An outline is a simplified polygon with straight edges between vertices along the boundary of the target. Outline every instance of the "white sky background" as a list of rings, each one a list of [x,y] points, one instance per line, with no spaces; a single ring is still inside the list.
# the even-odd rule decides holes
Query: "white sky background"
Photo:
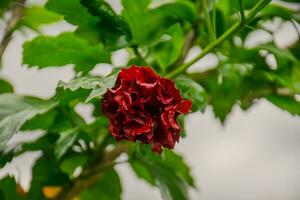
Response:
[[[191,192],[192,200],[300,200],[300,119],[278,109],[266,101],[260,101],[246,113],[235,107],[224,128],[214,117],[210,108],[204,113],[192,113],[187,118],[187,137],[176,146],[176,150],[184,155],[186,160],[190,165],[199,189]],[[21,46],[24,41],[34,37],[34,33],[17,33],[6,51],[3,62],[3,68],[0,72],[1,76],[5,77],[13,83],[18,94],[35,95],[41,97],[49,97],[54,94],[55,88],[59,80],[68,81],[73,75],[71,67],[48,68],[43,70],[27,69],[21,66]],[[160,194],[156,188],[152,188],[142,181],[136,178],[127,165],[121,165],[116,168],[120,173],[123,185],[123,196],[125,200],[161,200]],[[20,173],[20,180],[23,185],[28,185],[30,174],[31,159],[39,155],[27,154],[16,159],[14,163],[0,170],[0,176],[9,171],[13,174],[17,174],[16,168]],[[275,26],[278,31],[275,35],[277,44],[283,46],[298,37],[292,26],[287,24],[279,28]],[[74,27],[61,23],[43,29],[45,33],[54,35],[64,30],[69,30]],[[213,56],[207,56],[192,68],[198,68],[214,62]],[[262,38],[269,39],[262,33],[258,33],[248,40],[248,46],[252,45]],[[126,54],[119,52],[114,61],[121,64]],[[83,106],[78,108],[84,116],[88,116],[89,107]],[[121,9],[118,0],[109,0],[119,11]],[[194,48],[192,54],[195,54],[201,50]]]

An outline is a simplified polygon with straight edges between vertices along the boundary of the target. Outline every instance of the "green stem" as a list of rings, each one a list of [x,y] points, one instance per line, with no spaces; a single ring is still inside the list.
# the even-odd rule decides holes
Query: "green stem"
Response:
[[[114,149],[110,151],[105,153],[98,162],[86,169],[85,170],[81,175],[73,180],[71,185],[65,186],[58,196],[55,198],[58,200],[71,200],[78,196],[80,193],[93,185],[99,180],[100,180],[104,173],[107,168],[111,167],[115,164],[119,163],[115,161],[122,153],[126,153],[129,151],[129,147],[127,143],[119,143]]]
[[[210,16],[207,4],[207,0],[203,0],[203,7],[205,16],[205,20],[207,28],[208,34],[209,34],[209,38],[211,42],[215,40],[216,38],[212,22]]]
[[[212,23],[214,35],[214,39],[216,39],[217,35],[216,24],[216,8],[215,1],[213,1],[213,5],[212,16]]]
[[[172,78],[183,72],[188,68],[206,55],[211,52],[211,50],[218,46],[219,45],[224,41],[230,37],[240,29],[247,23],[253,19],[255,15],[271,2],[273,0],[262,0],[255,6],[254,6],[245,18],[245,22],[237,22],[222,35],[205,48],[201,53],[190,61],[186,63],[185,63],[169,73],[169,74],[165,76],[168,78]]]
[[[241,19],[242,23],[245,23],[246,19],[244,9],[244,1],[243,0],[239,0],[240,9]]]

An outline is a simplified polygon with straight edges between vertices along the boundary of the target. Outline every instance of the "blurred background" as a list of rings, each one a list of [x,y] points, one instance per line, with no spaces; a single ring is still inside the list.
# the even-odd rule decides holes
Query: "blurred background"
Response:
[[[197,112],[188,115],[186,122],[187,136],[176,145],[176,150],[182,154],[190,166],[197,184],[197,190],[191,191],[191,200],[300,200],[300,119],[280,110],[266,101],[259,101],[251,109],[245,112],[238,107],[234,108],[224,125],[214,118],[214,114],[209,107],[204,113]],[[49,68],[41,70],[29,69],[21,65],[22,45],[24,41],[35,37],[35,33],[28,31],[16,33],[4,56],[1,75],[14,85],[16,93],[36,96],[47,98],[52,96],[59,80],[68,81],[73,77],[72,66],[56,68]],[[120,173],[123,185],[123,196],[125,200],[146,200],[161,199],[158,189],[152,188],[147,183],[137,179],[125,163],[116,167]],[[40,154],[37,152],[25,154],[17,158],[10,164],[0,170],[0,177],[8,173],[16,176],[24,188],[29,188],[31,165]],[[274,20],[268,26],[275,31],[275,42],[278,46],[283,47],[298,39],[297,33],[292,24]],[[190,70],[202,70],[217,66],[217,61],[213,55],[208,55],[192,66]],[[66,23],[57,23],[43,28],[42,32],[49,35],[56,35],[61,32],[75,29]],[[250,47],[262,42],[270,40],[270,36],[262,30],[257,30],[247,40],[246,44]],[[126,65],[128,53],[122,50],[113,54],[113,65]],[[31,140],[39,136],[41,132],[17,134],[9,143],[13,143],[21,140]],[[78,105],[77,110],[89,121],[93,120],[90,116],[91,107],[85,105]],[[112,66],[106,65],[99,65],[94,69],[94,74],[106,74],[110,72]],[[122,9],[118,0],[108,0],[118,12]],[[196,47],[189,53],[188,60],[202,50]],[[35,0],[28,3],[43,3],[43,1]],[[0,24],[1,30],[4,24]]]

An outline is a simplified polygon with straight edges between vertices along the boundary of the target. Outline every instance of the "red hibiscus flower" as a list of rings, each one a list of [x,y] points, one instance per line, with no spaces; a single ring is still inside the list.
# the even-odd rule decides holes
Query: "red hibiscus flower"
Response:
[[[177,121],[178,115],[187,113],[191,108],[191,101],[182,99],[180,92],[175,86],[173,81],[159,76],[149,67],[141,67],[133,66],[126,69],[122,69],[118,76],[115,86],[111,89],[107,91],[102,100],[102,109],[104,113],[109,119],[109,129],[112,135],[118,140],[126,140],[133,141],[140,140],[142,143],[151,144],[153,151],[160,153],[162,152],[162,147],[172,149],[179,140],[180,136],[180,127]]]

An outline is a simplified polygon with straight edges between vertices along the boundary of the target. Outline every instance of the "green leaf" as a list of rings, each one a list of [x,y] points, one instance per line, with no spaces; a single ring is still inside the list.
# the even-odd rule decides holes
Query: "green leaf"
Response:
[[[113,168],[106,170],[102,176],[95,184],[84,191],[79,195],[79,199],[82,200],[100,200],[98,199],[105,200],[120,200],[122,191],[121,185],[119,177],[117,173]]]
[[[43,7],[39,6],[33,6],[31,7],[26,7],[24,15],[21,19],[19,23],[35,30],[38,30],[41,25],[48,24],[59,21],[63,19],[62,16],[55,13],[51,12],[47,10]]]
[[[50,185],[48,186],[55,185],[60,185],[68,183],[70,183],[69,177],[64,173],[60,171],[60,170],[53,161],[43,156],[37,160],[32,170],[33,177],[33,181],[39,181],[45,185]]]
[[[151,2],[151,0],[122,0],[122,5],[124,8],[125,9],[130,9],[134,12],[141,12],[145,11]]]
[[[210,80],[210,87],[212,97],[211,98],[211,102],[216,117],[218,117],[223,123],[230,112],[235,103],[237,102],[240,97],[242,92],[244,91],[243,84],[244,79],[252,73],[254,67],[253,64],[245,63],[232,63],[231,64],[232,60],[221,62],[218,70],[219,73]]]
[[[0,97],[0,152],[8,141],[21,127],[26,121],[34,117],[35,115],[47,112],[49,110],[55,107],[56,103],[51,101],[46,101],[34,98],[28,97],[19,96],[11,94],[2,94]]]
[[[82,167],[86,164],[88,159],[88,155],[78,154],[74,154],[76,155],[72,155],[65,158],[61,161],[60,167],[63,172],[69,174],[69,175],[71,178],[73,174],[77,167]]]
[[[37,130],[39,129],[44,130],[48,130],[50,127],[54,122],[55,118],[57,115],[57,111],[55,110],[51,110],[47,112],[42,114],[39,114],[34,117],[26,122],[25,123],[21,128],[21,130],[25,131],[28,130]]]
[[[197,10],[195,4],[189,1],[183,0],[175,0],[175,1],[165,4],[153,10],[153,11],[162,15],[168,18],[169,20],[178,22],[179,21],[186,21],[192,24],[194,23],[197,18]]]
[[[56,134],[45,134],[45,135],[41,137],[36,140],[31,142],[24,142],[18,150],[17,148],[16,155],[18,155],[27,151],[41,151],[49,153],[49,152],[53,153],[53,145],[56,141],[58,137]]]
[[[37,66],[40,68],[59,66],[63,66],[69,64],[75,64],[75,71],[80,71],[87,72],[93,69],[94,66],[99,63],[110,63],[110,53],[105,51],[102,45],[100,44],[96,46],[91,46],[88,42],[77,37],[71,33],[64,33],[60,35],[55,37],[49,36],[39,36],[31,41],[25,43],[23,47],[24,48],[23,55],[23,63],[29,65],[29,67]]]
[[[179,88],[183,97],[183,98],[188,99],[192,101],[192,110],[195,111],[201,110],[202,111],[204,110],[208,102],[208,96],[206,92],[201,85],[189,78],[185,76],[181,76],[177,78],[176,77],[175,83],[177,88]]]
[[[117,78],[117,74],[112,74],[114,75],[111,75],[102,79],[101,80],[101,84],[100,84],[93,88],[93,89],[89,96],[87,97],[86,102],[88,102],[94,98],[98,97],[99,98],[100,98],[106,93],[107,89],[114,87]]]
[[[14,178],[12,177],[8,177],[8,176],[0,180],[0,199],[3,200],[20,200],[22,199],[20,195],[18,193],[17,185]]]
[[[55,148],[54,153],[57,159],[60,159],[68,150],[73,145],[76,140],[78,136],[78,129],[73,129],[60,133],[60,137],[59,138],[56,142],[55,144]]]
[[[126,19],[131,31],[133,39],[133,43],[145,45],[152,45],[156,43],[167,29],[172,25],[178,22],[188,20],[192,20],[195,18],[194,15],[196,16],[196,9],[194,4],[190,2],[186,1],[178,1],[163,5],[157,8],[151,9],[147,8],[150,2],[149,0],[122,0],[123,9],[122,14]]]
[[[156,186],[160,189],[163,199],[172,200],[181,200],[188,199],[188,186],[194,186],[194,182],[188,167],[180,156],[169,150],[164,150],[163,154],[159,155],[152,152],[150,147],[143,145],[139,145],[141,149],[137,151],[133,155],[131,162],[131,166],[139,178],[144,179],[151,184],[155,183]]]
[[[167,168],[165,166],[152,163],[146,163],[147,167],[151,172],[151,173],[156,179],[157,185],[159,188],[162,195],[163,199],[170,200],[185,200],[189,199],[187,195],[187,191],[186,187],[182,181],[176,176],[175,177],[172,171],[171,171]]]
[[[160,66],[163,70],[166,70],[169,66],[177,61],[181,54],[183,46],[184,46],[184,34],[181,28],[180,24],[177,24],[172,26],[168,29],[166,33],[171,37],[168,41],[164,41],[157,44],[154,49],[155,51],[155,56]]]
[[[41,151],[46,154],[49,155],[54,153],[54,144],[57,142],[58,136],[57,134],[52,134],[52,130],[49,129],[49,132],[51,132],[51,134],[48,133],[33,141],[27,142],[21,142],[9,149],[9,151],[1,151],[0,154],[0,168],[4,166],[5,164],[9,162],[15,157],[24,153],[24,152]],[[38,126],[40,125],[35,125]]]
[[[107,89],[112,88],[115,84],[116,79],[117,75],[113,74],[103,78],[101,77],[92,76],[88,76],[78,77],[72,80],[67,83],[63,82],[59,82],[57,90],[58,90],[58,97],[61,101],[66,102],[70,100],[74,100],[74,99],[77,95],[77,98],[85,99],[85,102],[89,102],[91,100],[96,97],[101,98],[103,94],[105,94],[107,90]],[[79,91],[80,93],[77,92]]]
[[[66,83],[66,82],[61,81],[58,83],[58,87],[60,87],[64,89],[64,90],[68,89],[72,91],[75,91],[81,88],[84,89],[92,89],[99,85],[101,85],[101,77],[89,76],[84,76],[80,77],[76,77],[75,79],[73,79]]]
[[[106,1],[102,0],[81,0],[81,3],[86,7],[87,7],[89,12],[93,15],[99,17],[101,26],[107,28],[107,31],[116,32],[120,31],[121,32],[117,34],[122,34],[122,33],[129,36],[130,32],[128,25],[125,21],[122,16],[116,14],[116,13],[113,9]]]
[[[163,27],[165,26],[166,22],[162,15],[156,14],[148,10],[147,7],[150,2],[149,0],[122,0],[123,9],[122,14],[125,18],[130,28],[133,37],[134,43],[143,44],[151,44],[161,36],[163,32]]]
[[[155,185],[155,180],[152,176],[152,175],[147,168],[147,167],[142,164],[138,162],[133,160],[133,161],[130,162],[130,165],[133,170],[138,177],[145,180],[146,181],[150,184],[153,185]]]
[[[230,17],[230,16],[238,11],[240,7],[239,8],[239,3],[238,1],[226,0],[221,0],[223,1],[218,1],[217,6],[219,9],[223,11],[226,17]],[[255,4],[259,2],[259,0],[244,0],[244,7],[245,9],[249,9],[253,7]]]
[[[128,40],[130,39],[131,35],[128,24],[125,21],[122,16],[116,14],[116,13],[113,9],[106,1],[102,0],[81,0],[82,5],[86,7],[91,15],[96,16],[100,20],[98,23],[98,31],[100,34],[102,43],[104,44],[106,48],[111,50],[115,50],[126,47],[128,44]]]
[[[13,86],[9,83],[7,81],[0,79],[0,94],[5,93],[12,93],[13,91]]]
[[[68,22],[78,27],[75,32],[76,35],[85,39],[86,39],[94,44],[98,44],[102,39],[101,32],[99,28],[98,24],[100,20],[96,17],[91,15],[84,6],[81,5],[80,0],[48,0],[47,4],[45,6],[48,10],[52,11],[64,16],[64,19]]]
[[[50,152],[50,155],[53,151],[53,144],[57,139],[57,135],[55,134],[45,134],[45,135],[41,137],[34,141],[28,142],[19,143],[12,148],[8,151],[4,151],[0,152],[0,167],[6,166],[5,165],[5,164],[11,162],[11,161],[13,158],[22,154],[25,152],[39,151],[43,151],[45,153],[49,155]]]
[[[300,115],[300,102],[296,101],[294,98],[282,96],[272,95],[266,97],[268,101],[269,101],[280,108],[286,111],[287,111],[293,115]]]
[[[189,185],[193,187],[195,186],[193,178],[190,173],[190,169],[183,159],[183,157],[177,154],[173,151],[169,150],[164,150],[162,160],[163,158],[163,162],[173,170],[179,178],[180,177],[183,180]]]
[[[55,163],[48,157],[43,156],[37,160],[32,169],[32,178],[31,185],[29,190],[26,194],[26,200],[36,200],[34,199],[42,200],[46,200],[46,199],[43,194],[42,189],[43,187],[48,186],[61,186],[70,184],[71,182],[67,174],[63,173],[58,167],[56,163]]]

